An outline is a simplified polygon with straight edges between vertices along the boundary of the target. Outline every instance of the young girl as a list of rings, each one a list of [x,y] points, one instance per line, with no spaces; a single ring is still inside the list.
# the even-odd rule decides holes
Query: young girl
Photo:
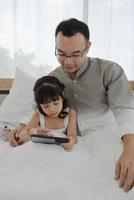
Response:
[[[29,122],[23,127],[19,127],[18,130],[14,131],[10,134],[9,141],[10,145],[14,146],[12,140],[14,139],[17,145],[23,144],[25,142],[29,140],[32,134],[36,134],[40,133],[55,136],[60,133],[65,134],[67,135],[69,139],[69,143],[62,143],[61,145],[64,149],[69,150],[71,150],[77,140],[77,135],[76,116],[76,111],[68,107],[66,98],[65,98],[64,94],[64,90],[65,86],[57,79],[51,76],[44,76],[36,81],[34,88],[34,95],[36,104],[38,111],[34,113],[34,114]]]

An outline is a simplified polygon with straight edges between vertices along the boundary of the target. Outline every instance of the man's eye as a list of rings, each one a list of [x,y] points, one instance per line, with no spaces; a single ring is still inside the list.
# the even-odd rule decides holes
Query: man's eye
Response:
[[[79,57],[81,55],[78,54],[76,55],[72,55],[72,57]]]
[[[61,57],[66,57],[66,55],[62,54],[57,54]]]

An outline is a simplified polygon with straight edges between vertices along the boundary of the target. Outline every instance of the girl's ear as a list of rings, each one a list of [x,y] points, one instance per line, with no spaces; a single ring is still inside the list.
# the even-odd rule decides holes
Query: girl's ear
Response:
[[[65,92],[62,92],[63,100],[65,99]]]
[[[65,92],[64,91],[62,92],[63,98],[65,98]]]

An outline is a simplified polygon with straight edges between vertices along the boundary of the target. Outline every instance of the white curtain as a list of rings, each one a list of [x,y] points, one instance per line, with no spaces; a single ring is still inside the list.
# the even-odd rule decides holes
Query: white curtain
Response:
[[[88,23],[90,29],[92,46],[88,54],[93,57],[99,57],[112,60],[120,64],[124,69],[129,80],[134,80],[134,33],[133,35],[134,29],[134,0],[83,0],[0,0],[0,77],[13,77],[16,66],[28,69],[28,66],[33,65],[37,67],[49,65],[49,69],[45,69],[49,71],[59,65],[54,55],[55,41],[54,34],[56,26],[60,21],[71,17],[75,17]]]
[[[57,24],[61,21],[68,18],[75,17],[83,21],[83,0],[21,0],[0,0],[0,77],[9,77],[14,76],[15,68],[16,66],[20,67],[27,68],[31,65],[38,66],[36,67],[49,65],[48,71],[56,67],[58,64],[54,54],[55,48],[55,39],[54,35]]]
[[[90,28],[92,45],[90,53],[91,56],[104,58],[105,59],[112,60],[120,64],[123,68],[129,80],[134,80],[134,0],[127,0],[129,1],[123,0],[91,0],[89,1],[88,10],[88,23]]]

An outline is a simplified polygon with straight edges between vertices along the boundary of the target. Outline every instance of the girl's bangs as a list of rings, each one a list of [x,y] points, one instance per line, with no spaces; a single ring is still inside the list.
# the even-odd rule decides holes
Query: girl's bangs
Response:
[[[47,104],[53,101],[55,101],[59,100],[59,95],[55,96],[46,96],[43,101],[42,104]]]

